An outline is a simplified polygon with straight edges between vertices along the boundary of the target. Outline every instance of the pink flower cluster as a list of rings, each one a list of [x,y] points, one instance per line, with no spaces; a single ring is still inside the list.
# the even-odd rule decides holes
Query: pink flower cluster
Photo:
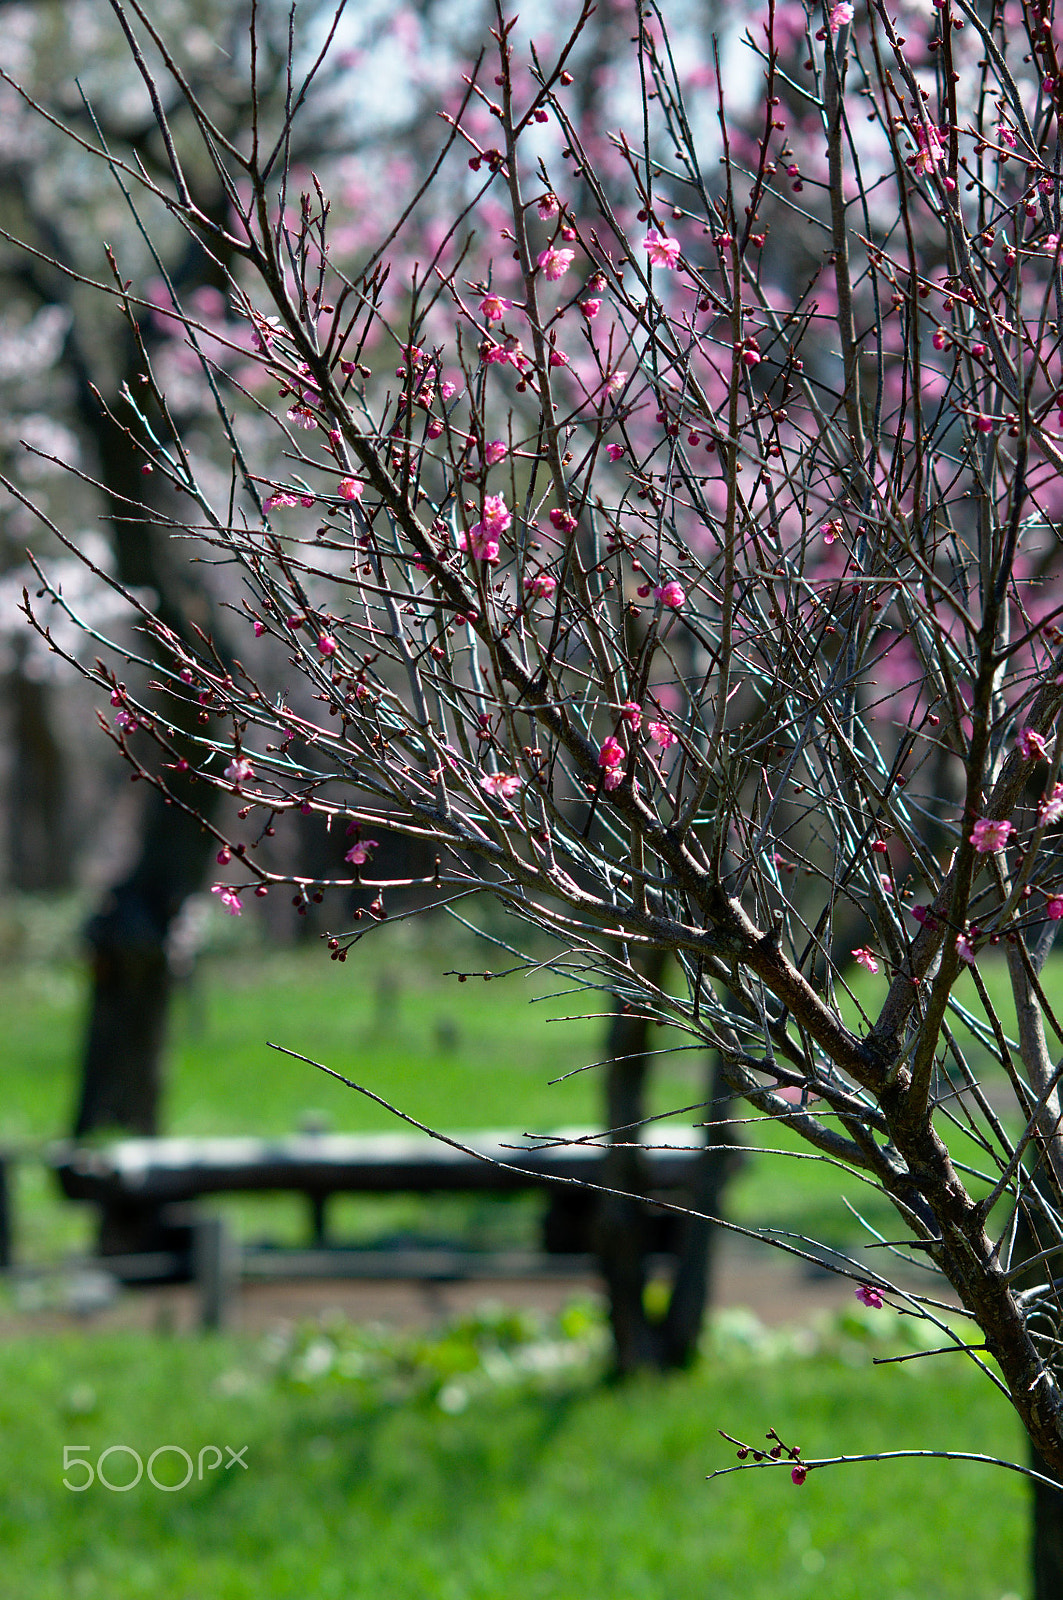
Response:
[[[687,597],[684,589],[678,581],[672,580],[664,585],[655,587],[653,591],[654,597],[661,605],[676,610],[680,609],[685,603]]]
[[[521,781],[516,774],[492,773],[484,776],[480,781],[480,785],[486,793],[497,799],[506,800],[510,798],[520,789]]]
[[[570,267],[575,257],[574,251],[567,249],[560,249],[550,246],[538,255],[538,265],[548,280],[555,281],[563,277]]]
[[[1043,797],[1039,807],[1038,817],[1041,825],[1053,824],[1063,820],[1063,782],[1057,782],[1051,791]]]
[[[663,751],[678,743],[678,737],[665,721],[655,720],[647,723],[647,730],[651,739],[660,746]]]
[[[1028,727],[1022,727],[1016,737],[1016,744],[1024,760],[1044,760],[1046,753],[1046,742],[1043,736]]]
[[[216,884],[211,887],[211,892],[219,897],[221,905],[231,915],[237,916],[241,914],[243,908],[237,890],[224,885]]]
[[[512,309],[513,301],[493,293],[488,293],[481,301],[479,307],[480,312],[488,322],[502,319],[506,310]]]
[[[603,770],[603,785],[608,792],[618,787],[622,780],[623,775],[622,768],[627,756],[625,748],[615,736],[609,735],[602,743],[598,756],[598,764]]]
[[[994,853],[1004,849],[1011,834],[1015,831],[1011,821],[983,818],[976,821],[969,839],[976,852],[981,854]]]
[[[249,760],[240,756],[235,756],[226,768],[224,774],[227,780],[236,785],[246,781],[254,776],[253,768]]]
[[[359,838],[355,842],[345,856],[345,860],[357,866],[365,865],[371,858],[372,852],[379,847],[378,841],[371,839],[363,840]]]
[[[474,525],[467,533],[459,531],[457,539],[459,549],[467,550],[475,559],[491,564],[498,562],[500,555],[500,538],[512,524],[512,514],[507,508],[504,495],[500,493],[485,497],[482,520]]]
[[[674,269],[677,265],[680,253],[679,241],[661,234],[654,228],[646,233],[643,244],[652,265],[667,269]]]
[[[555,593],[557,586],[556,580],[550,573],[541,572],[525,576],[524,587],[531,598],[549,598]]]

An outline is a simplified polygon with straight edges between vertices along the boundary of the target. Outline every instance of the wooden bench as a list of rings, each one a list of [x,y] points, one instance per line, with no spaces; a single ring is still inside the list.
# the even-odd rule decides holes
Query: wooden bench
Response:
[[[418,1134],[354,1135],[312,1133],[280,1138],[128,1139],[99,1149],[66,1142],[52,1148],[50,1159],[66,1197],[96,1204],[104,1216],[125,1218],[130,1236],[163,1245],[101,1258],[123,1282],[140,1282],[195,1277],[203,1292],[203,1321],[220,1323],[230,1288],[239,1277],[399,1278],[444,1281],[475,1277],[582,1275],[595,1269],[589,1242],[595,1195],[579,1185],[602,1183],[605,1151],[593,1130],[556,1132],[532,1144],[518,1134],[480,1133],[462,1136],[451,1145]],[[510,1194],[540,1190],[552,1191],[543,1219],[542,1251],[477,1251],[458,1248],[351,1249],[328,1243],[326,1204],[334,1194]],[[235,1247],[219,1217],[198,1217],[187,1208],[205,1196],[238,1193],[295,1192],[307,1196],[312,1222],[309,1248]],[[653,1124],[644,1156],[648,1195],[682,1201],[691,1192],[699,1157],[688,1126]]]

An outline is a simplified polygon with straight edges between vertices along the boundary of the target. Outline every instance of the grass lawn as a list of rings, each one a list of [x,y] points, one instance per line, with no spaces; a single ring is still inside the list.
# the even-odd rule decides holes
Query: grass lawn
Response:
[[[191,981],[174,998],[163,1129],[176,1134],[287,1133],[312,1117],[339,1131],[384,1131],[400,1126],[386,1110],[305,1064],[268,1048],[269,1041],[299,1051],[350,1077],[430,1126],[449,1131],[492,1127],[528,1131],[599,1123],[604,1021],[581,1013],[602,1008],[595,995],[560,995],[560,981],[547,974],[459,982],[446,971],[503,970],[507,957],[457,927],[440,920],[383,927],[356,948],[345,964],[330,962],[320,947],[272,950],[247,930],[223,922]],[[0,965],[0,1082],[0,1141],[21,1144],[55,1138],[69,1127],[85,1001],[84,976],[69,960],[74,918],[33,906],[27,942],[33,959]],[[840,1196],[891,1237],[896,1227],[889,1206],[857,1178],[817,1162],[781,1157],[749,1159],[727,1197],[730,1216],[748,1225],[770,1224],[841,1246],[864,1236]],[[19,1172],[20,1249],[31,1256],[84,1246],[89,1218],[56,1200],[48,1174],[30,1164]],[[663,1114],[702,1100],[706,1059],[673,1030],[660,1029],[651,1041],[662,1053],[652,1079],[651,1110]],[[423,1201],[336,1199],[333,1227],[342,1238],[419,1228],[425,1215]],[[242,1235],[295,1242],[306,1232],[303,1208],[295,1197],[226,1200],[225,1208]],[[524,1226],[520,1207],[480,1206],[475,1225],[499,1244]],[[742,1130],[746,1143],[799,1151],[805,1148],[783,1130],[753,1126]],[[859,1000],[870,1009],[884,981],[861,971],[853,981]],[[986,977],[995,990],[1007,981],[1000,963],[986,963]]]
[[[874,1369],[860,1341],[845,1340],[810,1360],[796,1344],[782,1354],[742,1354],[739,1338],[692,1374],[609,1389],[588,1372],[542,1393],[491,1387],[459,1410],[346,1381],[284,1381],[252,1341],[97,1335],[13,1338],[0,1346],[0,1547],[4,1552],[2,1592],[27,1600],[150,1597],[233,1600],[424,1600],[713,1600],[718,1595],[795,1600],[1022,1600],[1026,1585],[1027,1490],[1019,1477],[981,1466],[912,1460],[814,1472],[799,1489],[784,1471],[704,1479],[734,1457],[717,1428],[756,1441],[772,1426],[809,1456],[909,1447],[952,1448],[1021,1457],[1015,1416],[980,1377],[953,1357]],[[210,953],[175,1007],[165,1128],[179,1134],[288,1132],[313,1112],[340,1130],[392,1128],[384,1110],[265,1045],[269,1039],[316,1057],[439,1128],[545,1128],[598,1121],[599,1074],[588,1070],[551,1087],[548,1080],[598,1059],[602,1021],[551,1022],[587,1006],[578,999],[527,1004],[536,989],[526,978],[458,983],[441,971],[502,966],[498,953],[412,929],[390,929],[340,967],[315,950],[276,952],[243,944]],[[70,1122],[83,998],[76,968],[54,956],[0,968],[0,1139],[26,1144],[60,1135]],[[838,1195],[862,1208],[867,1191],[815,1162],[751,1158],[727,1197],[731,1216],[845,1240],[857,1231]],[[127,1493],[63,1488],[63,1447],[128,1445],[146,1457],[161,1445],[247,1447],[248,1471],[216,1472],[172,1495],[143,1482]],[[19,1173],[19,1243],[23,1257],[53,1255],[88,1239],[88,1219],[55,1198],[43,1169],[26,1162]],[[693,1052],[661,1056],[653,1108],[665,1112],[700,1099],[703,1062]],[[304,1224],[296,1200],[233,1201],[243,1231],[295,1237]],[[344,1226],[417,1224],[417,1202],[346,1202]],[[129,1457],[113,1456],[113,1481],[124,1483]]]
[[[739,1593],[747,1600],[954,1600],[998,1600],[1025,1595],[1026,1491],[1021,1480],[996,1468],[926,1461],[878,1463],[815,1472],[797,1489],[785,1469],[704,1481],[711,1470],[734,1460],[717,1427],[756,1441],[771,1426],[808,1456],[927,1445],[1012,1454],[1020,1449],[1014,1418],[975,1374],[929,1362],[873,1369],[859,1352],[844,1359],[717,1360],[688,1375],[609,1388],[587,1376],[546,1394],[490,1392],[454,1415],[433,1402],[356,1398],[349,1383],[282,1383],[264,1367],[259,1348],[228,1339],[172,1340],[109,1336],[10,1342],[0,1347],[0,1422],[6,1442],[0,1470],[0,1527],[5,1593],[26,1600],[167,1596],[167,1600],[380,1600],[492,1600],[511,1595],[524,1600],[696,1600]],[[108,1445],[129,1445],[146,1459],[158,1445],[247,1447],[247,1470],[216,1471],[171,1494],[142,1481],[128,1492],[64,1489],[63,1446],[85,1446],[93,1463]],[[132,1478],[132,1457],[116,1453],[105,1465],[112,1484]],[[180,1456],[157,1463],[159,1481],[174,1483],[186,1473]]]

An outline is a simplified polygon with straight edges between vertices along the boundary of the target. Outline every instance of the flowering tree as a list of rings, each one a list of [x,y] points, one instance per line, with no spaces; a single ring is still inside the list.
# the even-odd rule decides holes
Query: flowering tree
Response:
[[[1050,1036],[1063,1037],[1041,978],[1063,910],[1055,827],[1063,818],[1063,649],[1054,592],[1063,438],[1058,322],[1063,304],[1056,113],[1063,89],[1050,16],[1035,3],[980,12],[957,0],[897,18],[886,6],[770,9],[750,35],[757,101],[731,112],[721,58],[689,73],[649,8],[639,10],[630,84],[636,131],[605,136],[570,110],[591,8],[551,53],[524,46],[499,8],[490,53],[446,107],[444,148],[388,235],[347,272],[330,246],[337,221],[319,178],[289,197],[285,142],[318,64],[294,78],[281,124],[227,141],[143,8],[112,1],[139,54],[170,168],[165,180],[113,161],[144,207],[176,218],[203,251],[228,263],[224,312],[210,322],[175,295],[172,307],[216,407],[218,449],[181,432],[149,358],[121,418],[144,469],[169,485],[169,526],[215,557],[246,640],[228,664],[205,633],[194,647],[130,594],[155,660],[142,693],[106,665],[83,667],[110,695],[109,733],[139,777],[199,815],[176,779],[236,796],[240,827],[211,826],[224,870],[213,891],[233,915],[286,882],[302,900],[361,883],[374,889],[372,908],[328,940],[336,961],[387,914],[396,882],[373,874],[380,829],[427,842],[435,858],[424,884],[459,916],[485,891],[557,945],[553,965],[579,988],[618,995],[634,1015],[666,1018],[717,1053],[731,1092],[893,1204],[903,1236],[859,1291],[869,1305],[887,1296],[939,1324],[943,1347],[965,1350],[1019,1413],[1048,1483],[1063,1472],[1063,1402],[1056,1360],[1060,1304],[1051,1269],[1063,1215],[1063,1144]],[[286,820],[311,811],[346,831],[348,871],[326,880],[271,870],[259,847]],[[223,221],[200,210],[158,83],[183,95],[231,204]],[[136,331],[145,297],[116,262],[97,287]],[[196,718],[190,749],[170,733],[188,705]],[[680,993],[661,982],[660,951],[679,962]],[[615,1147],[630,1144],[636,1118],[616,1118]],[[931,1274],[925,1294],[911,1289],[910,1261]],[[72,610],[42,567],[41,594]],[[27,599],[29,618],[47,636],[48,612]]]

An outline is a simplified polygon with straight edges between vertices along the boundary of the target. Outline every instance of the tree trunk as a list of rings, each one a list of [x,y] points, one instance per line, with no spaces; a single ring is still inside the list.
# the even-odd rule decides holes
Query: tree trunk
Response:
[[[1033,1490],[1032,1573],[1033,1581],[1032,1600],[1059,1600],[1063,1593],[1063,1489],[1054,1490],[1035,1482]],[[1051,1471],[1031,1448],[1031,1464],[1035,1470],[1052,1477]]]
[[[28,892],[69,888],[73,877],[73,868],[67,792],[68,768],[64,750],[55,732],[51,714],[51,691],[49,685],[32,679],[16,668],[7,678],[7,696],[11,711],[12,769],[8,803],[10,879],[14,888]]]
[[[644,1158],[639,1148],[639,1133],[646,1116],[645,1093],[649,1069],[647,1049],[650,1022],[641,1011],[631,1011],[619,1001],[609,1028],[606,1110],[611,1146],[605,1163],[604,1184],[622,1193],[601,1196],[593,1236],[607,1286],[616,1369],[621,1377],[644,1367],[667,1369],[687,1367],[694,1359],[709,1297],[716,1230],[706,1217],[718,1215],[721,1195],[734,1158],[730,1149],[713,1148],[727,1143],[724,1129],[710,1126],[689,1204],[705,1217],[664,1218],[669,1247],[676,1252],[677,1262],[666,1311],[662,1318],[650,1318],[645,1302],[649,1263],[662,1229],[645,1200],[647,1189]],[[718,1065],[710,1071],[708,1123],[724,1123],[727,1099]],[[643,970],[652,983],[659,984],[666,963],[663,951],[649,954]]]
[[[1034,1481],[1031,1501],[1032,1521],[1030,1551],[1032,1588],[1030,1600],[1060,1600],[1063,1595],[1063,1489],[1054,1490]],[[1036,1257],[1050,1242],[1041,1239],[1028,1217],[1020,1210],[1012,1261],[1016,1265],[1025,1258]],[[1014,1280],[1018,1288],[1027,1291],[1048,1281],[1059,1280],[1060,1257],[1050,1257],[1046,1260],[1036,1261]],[[1032,1469],[1050,1478],[1057,1476],[1030,1442],[1028,1458]]]
[[[214,844],[209,836],[193,819],[152,791],[147,800],[139,858],[128,877],[110,891],[86,930],[91,953],[93,996],[83,1059],[80,1099],[74,1128],[76,1138],[108,1128],[152,1136],[159,1131],[162,1088],[162,1058],[171,985],[167,943],[171,925],[188,895],[199,889]],[[212,791],[195,797],[200,805],[208,804]]]

